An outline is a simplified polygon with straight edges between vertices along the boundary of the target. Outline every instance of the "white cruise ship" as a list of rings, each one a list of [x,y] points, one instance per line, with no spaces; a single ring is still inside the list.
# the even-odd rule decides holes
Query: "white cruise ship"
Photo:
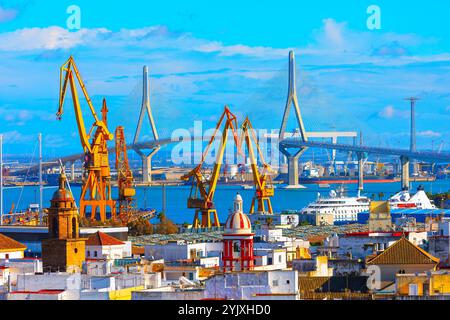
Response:
[[[423,187],[419,186],[416,193],[412,197],[407,189],[399,192],[393,196],[389,200],[390,208],[393,209],[437,209],[433,202],[429,199],[424,190]]]
[[[370,210],[369,209],[370,199],[363,196],[351,197],[345,196],[345,191],[342,187],[336,191],[331,190],[328,197],[322,197],[319,192],[317,199],[301,210],[301,214],[313,215],[322,214],[333,214],[335,224],[349,223],[358,221],[358,213]]]

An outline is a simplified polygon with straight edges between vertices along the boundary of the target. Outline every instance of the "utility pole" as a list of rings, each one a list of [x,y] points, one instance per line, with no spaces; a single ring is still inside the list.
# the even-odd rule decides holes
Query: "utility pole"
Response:
[[[43,225],[43,190],[42,171],[42,135],[40,132],[38,136],[39,146],[39,225]]]
[[[3,136],[4,135],[0,134],[0,225],[3,225],[3,213],[4,215],[3,208]]]
[[[166,213],[166,187],[165,183],[163,183],[162,188],[162,211],[165,215]]]
[[[416,101],[420,100],[419,98],[411,96],[412,97],[405,98],[405,100],[410,101],[411,117],[410,139],[410,151],[415,153],[416,149],[416,133],[415,112],[415,107]],[[416,162],[415,158],[412,162],[413,174],[417,173],[416,172]]]
[[[363,152],[359,152],[357,153],[358,161],[358,191],[357,196],[360,197],[362,192],[364,188],[364,165],[365,163],[364,158],[364,154]],[[362,147],[363,143],[363,135],[361,130],[360,135],[360,144]]]

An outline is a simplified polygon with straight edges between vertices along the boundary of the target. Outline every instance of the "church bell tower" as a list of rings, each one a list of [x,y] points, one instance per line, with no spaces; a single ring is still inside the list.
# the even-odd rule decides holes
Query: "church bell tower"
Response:
[[[73,197],[69,189],[66,189],[66,176],[62,170],[59,180],[59,189],[53,195],[51,202],[51,206],[48,210],[48,230],[49,238],[42,241],[42,258],[44,271],[79,272],[85,259],[85,239],[79,238],[79,214]]]

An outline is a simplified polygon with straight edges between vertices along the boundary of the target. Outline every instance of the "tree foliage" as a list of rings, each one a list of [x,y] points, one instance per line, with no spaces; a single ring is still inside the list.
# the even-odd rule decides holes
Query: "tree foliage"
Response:
[[[132,221],[128,223],[129,233],[132,236],[137,236],[153,234],[153,230],[154,230],[153,226],[148,220],[141,217],[139,219]]]

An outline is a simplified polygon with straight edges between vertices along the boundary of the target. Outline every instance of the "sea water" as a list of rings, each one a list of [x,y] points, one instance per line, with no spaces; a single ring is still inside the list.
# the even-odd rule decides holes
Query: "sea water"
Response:
[[[314,184],[305,185],[306,189],[283,189],[282,186],[276,185],[275,194],[271,201],[275,212],[280,212],[284,210],[300,210],[316,199],[319,192],[322,196],[328,196],[329,190],[338,188],[340,185],[331,185],[325,189]],[[195,210],[187,208],[187,200],[191,190],[191,186],[166,186],[166,215],[176,223],[192,222]],[[243,198],[245,211],[249,210],[254,193],[254,189],[244,189],[240,186],[230,186],[218,185],[214,200],[220,221],[224,222],[232,207],[234,197],[238,192]],[[29,187],[5,189],[4,194],[4,212],[8,213],[14,201],[16,210],[25,210],[31,203],[39,203],[39,190],[37,186],[29,186]],[[136,198],[138,208],[152,208],[160,212],[162,208],[163,197],[162,186],[152,186],[150,187],[137,187]],[[395,183],[365,183],[363,195],[379,200],[380,192],[385,200],[400,190],[400,183]],[[435,193],[448,192],[450,188],[450,180],[437,180],[433,182],[420,182],[412,183],[411,193],[415,192],[418,186],[422,185],[426,191]],[[45,187],[43,197],[44,207],[50,206],[50,200],[57,187]],[[348,196],[355,196],[357,191],[357,184],[348,184],[346,187]],[[79,199],[81,186],[71,186],[75,199]],[[117,196],[117,189],[113,188],[113,197]]]

